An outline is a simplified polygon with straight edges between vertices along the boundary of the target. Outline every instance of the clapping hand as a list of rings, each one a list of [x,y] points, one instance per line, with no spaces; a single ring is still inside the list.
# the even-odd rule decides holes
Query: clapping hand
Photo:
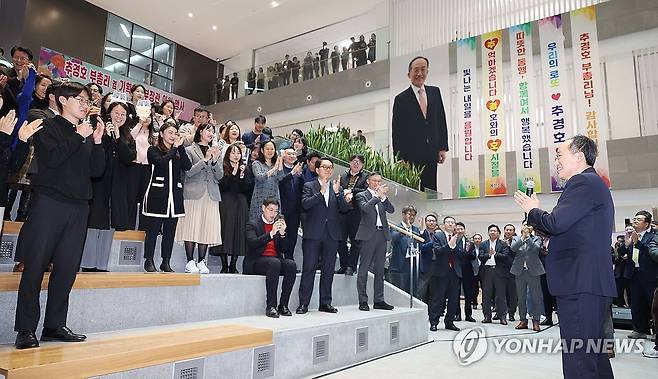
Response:
[[[105,125],[101,119],[99,118],[97,121],[96,129],[93,132],[93,139],[95,144],[99,144],[102,142],[102,138],[104,134],[105,130]]]
[[[336,194],[338,194],[340,190],[340,181],[339,179],[335,179],[333,182],[333,192]]]
[[[0,132],[4,133],[8,135],[12,135],[16,121],[16,113],[14,109],[13,109],[8,112],[6,116],[0,118]]]
[[[179,110],[175,113],[174,118],[177,122],[178,121],[181,114],[182,114],[182,110]]]
[[[350,203],[352,201],[353,197],[353,193],[349,192],[345,192],[344,194],[344,198],[347,203]]]
[[[43,128],[42,123],[44,119],[36,119],[28,124],[25,120],[22,125],[18,131],[18,137],[21,141],[26,142],[30,137]]]
[[[301,175],[303,168],[302,169],[302,164],[298,162],[292,169],[293,175]]]
[[[185,138],[186,137],[179,135],[173,145],[174,148],[177,148],[184,144]]]
[[[91,136],[94,131],[89,121],[88,120],[84,120],[84,121],[76,126],[76,132],[79,134],[84,138]]]

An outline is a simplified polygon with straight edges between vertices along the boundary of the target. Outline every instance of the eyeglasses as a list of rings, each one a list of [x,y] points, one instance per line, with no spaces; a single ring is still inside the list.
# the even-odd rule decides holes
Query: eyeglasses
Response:
[[[25,62],[29,61],[29,58],[25,57],[13,57],[15,58],[11,58],[15,61],[21,62]]]
[[[81,105],[85,105],[90,106],[94,103],[92,101],[86,98],[79,96],[77,96],[73,98],[76,99]]]
[[[111,116],[115,117],[119,117],[123,118],[127,117],[127,114],[125,113],[111,113]]]
[[[327,169],[327,170],[332,169],[333,169],[333,166],[324,165],[320,165],[320,168]]]
[[[639,221],[644,222],[646,221],[644,217],[635,217],[631,219],[634,221]]]

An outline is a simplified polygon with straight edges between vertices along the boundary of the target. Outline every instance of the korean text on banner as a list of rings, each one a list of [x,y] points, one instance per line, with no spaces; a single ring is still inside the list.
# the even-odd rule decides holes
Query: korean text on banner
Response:
[[[471,37],[457,42],[457,60],[459,80],[458,88],[459,94],[459,145],[459,198],[474,198],[480,196],[479,170],[478,157],[481,151],[481,131],[478,121],[479,108],[477,98],[476,57],[477,37]]]

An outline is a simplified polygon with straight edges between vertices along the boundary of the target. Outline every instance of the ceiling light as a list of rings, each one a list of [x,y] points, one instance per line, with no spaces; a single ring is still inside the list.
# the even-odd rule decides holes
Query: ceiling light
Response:
[[[130,34],[126,26],[122,23],[120,23],[120,26],[123,32],[126,37],[130,38]]]
[[[194,16],[192,12],[189,12],[188,15],[189,18],[192,18]]]
[[[114,51],[121,52],[126,51],[122,48],[110,47],[105,47],[105,50],[110,51]]]
[[[136,39],[147,39],[151,40],[154,38],[150,36],[140,35],[135,34],[134,36],[133,34],[133,38]]]
[[[213,25],[212,28],[212,30],[216,31],[217,30],[217,26],[215,25]]]
[[[279,2],[275,1],[271,1],[270,5],[272,7],[270,8],[275,8],[279,6],[280,4]]]

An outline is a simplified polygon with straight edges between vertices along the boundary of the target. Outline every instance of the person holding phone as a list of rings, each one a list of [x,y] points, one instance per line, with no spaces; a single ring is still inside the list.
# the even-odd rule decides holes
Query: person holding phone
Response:
[[[35,334],[40,315],[39,297],[45,268],[51,260],[56,268],[49,281],[48,297],[41,339],[45,341],[80,342],[85,340],[86,336],[72,332],[66,325],[69,297],[80,261],[87,227],[87,218],[92,191],[91,178],[100,176],[104,171],[106,162],[102,142],[104,127],[102,121],[93,129],[88,121],[79,121],[86,117],[91,103],[91,93],[81,83],[69,82],[61,85],[56,93],[57,105],[61,114],[44,121],[45,126],[34,138],[36,153],[43,163],[33,181],[36,197],[33,203],[30,215],[20,231],[24,238],[24,250],[29,253],[24,256],[24,269],[19,287],[16,310],[15,329],[18,333],[15,344],[17,349],[33,348],[40,346]]]
[[[282,157],[277,155],[275,142],[269,140],[261,145],[257,160],[253,162],[252,167],[255,183],[250,209],[250,220],[254,220],[258,218],[261,212],[260,205],[265,199],[272,198],[280,202],[279,183],[286,175],[283,169]]]
[[[266,316],[273,318],[281,316],[293,316],[288,307],[289,300],[296,277],[296,265],[293,260],[285,258],[288,245],[286,241],[286,223],[279,213],[279,202],[275,199],[269,198],[264,200],[261,205],[261,217],[248,223],[246,227],[246,236],[249,249],[248,258],[245,265],[253,269],[253,273],[266,276]],[[280,275],[284,277],[280,299],[277,307],[277,290]]]
[[[150,147],[147,152],[147,157],[152,169],[151,177],[144,198],[142,213],[145,217],[145,224],[146,234],[144,250],[144,270],[151,273],[157,271],[153,260],[157,236],[162,232],[161,254],[162,260],[160,270],[164,272],[173,272],[170,261],[178,218],[185,216],[183,196],[182,172],[190,170],[192,166],[183,144],[185,138],[178,134],[178,128],[174,120],[170,119],[165,122],[160,129],[156,145]]]

